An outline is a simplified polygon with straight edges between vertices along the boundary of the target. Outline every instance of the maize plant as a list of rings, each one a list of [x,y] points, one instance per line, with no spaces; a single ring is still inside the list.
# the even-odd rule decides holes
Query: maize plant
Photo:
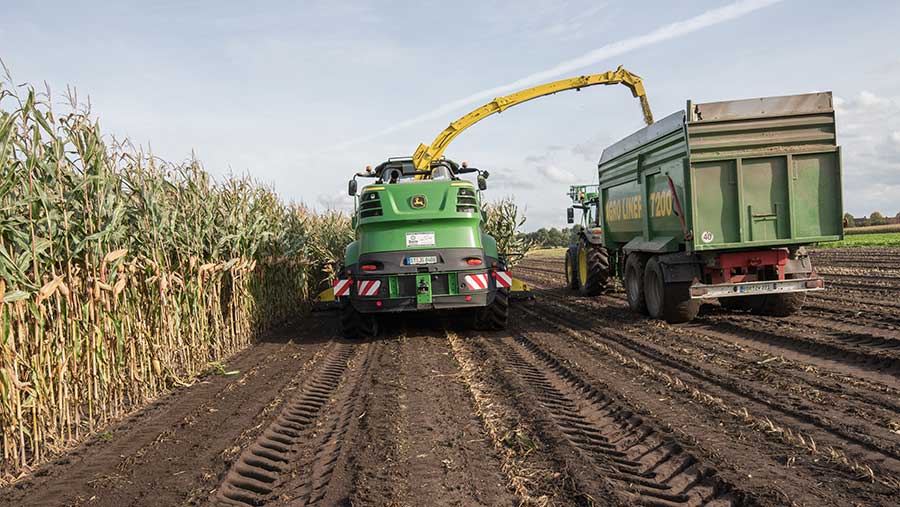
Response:
[[[0,84],[0,437],[2,441],[1,473],[8,479],[68,447],[177,384],[187,383],[212,362],[222,360],[249,344],[256,335],[300,313],[329,273],[328,260],[335,259],[352,234],[346,217],[338,214],[316,215],[303,207],[285,204],[271,191],[243,177],[216,183],[195,161],[173,165],[127,144],[102,137],[98,122],[74,101],[59,115],[53,109],[48,95]]]
[[[485,225],[485,232],[496,239],[498,251],[504,258],[508,266],[512,267],[534,248],[535,244],[521,233],[520,228],[524,225],[526,218],[524,214],[520,215],[518,207],[511,198],[507,197],[496,201],[485,204],[484,211],[486,216]]]

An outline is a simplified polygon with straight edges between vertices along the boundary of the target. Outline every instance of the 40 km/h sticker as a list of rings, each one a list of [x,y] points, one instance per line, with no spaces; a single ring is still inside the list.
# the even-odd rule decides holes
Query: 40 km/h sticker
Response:
[[[406,233],[406,247],[425,246],[435,246],[435,233],[431,232],[418,232],[416,233]]]
[[[701,236],[701,241],[706,244],[710,243],[714,240],[714,236],[712,232],[710,231],[704,231]]]

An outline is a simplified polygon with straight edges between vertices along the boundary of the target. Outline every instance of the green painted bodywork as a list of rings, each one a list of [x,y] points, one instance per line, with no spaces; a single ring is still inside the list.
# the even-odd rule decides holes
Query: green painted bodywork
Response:
[[[480,210],[480,197],[472,184],[466,181],[451,181],[421,181],[392,184],[375,184],[364,187],[360,193],[360,205],[357,211],[356,224],[357,239],[347,247],[345,261],[348,265],[356,263],[361,254],[380,252],[427,250],[450,248],[482,248],[488,257],[497,257],[495,240],[482,232],[482,216]],[[457,212],[458,198],[457,193],[460,188],[470,189],[476,196],[475,211]],[[407,233],[434,233],[436,244],[424,246],[407,246]],[[371,194],[377,194],[381,213],[377,216],[363,217],[360,212]],[[411,201],[416,197],[425,197],[425,207],[414,208]]]
[[[483,232],[483,219],[480,193],[470,182],[462,180],[444,181],[429,181],[425,180],[388,184],[372,184],[362,189],[354,218],[357,239],[346,247],[345,265],[350,266],[358,263],[362,254],[389,252],[442,251],[459,248],[481,249],[485,260],[499,258],[495,239]],[[456,296],[460,294],[461,276],[456,272],[432,272],[415,274],[380,273],[386,279],[389,299],[401,298],[401,278],[415,277],[416,303],[424,307],[433,304],[432,275],[447,275],[446,291],[436,296]],[[434,245],[407,246],[407,233],[434,234]],[[458,195],[461,188],[472,194],[465,200]],[[424,205],[418,207],[412,206],[415,199],[421,203],[424,198]],[[462,212],[457,206],[470,206]]]
[[[606,247],[657,253],[681,251],[695,252],[793,246],[841,239],[843,235],[840,149],[836,143],[834,116],[830,93],[815,94],[692,105],[642,130],[604,150],[599,166],[601,218]],[[683,224],[678,212],[678,203],[683,211]]]

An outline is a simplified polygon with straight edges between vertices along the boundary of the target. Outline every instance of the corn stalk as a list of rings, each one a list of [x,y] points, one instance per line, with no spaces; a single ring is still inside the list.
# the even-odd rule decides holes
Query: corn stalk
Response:
[[[310,294],[329,273],[326,262],[337,257],[351,235],[347,218],[336,214],[318,216],[303,207],[283,203],[272,190],[241,177],[215,182],[196,161],[173,165],[128,144],[103,138],[98,123],[72,99],[65,112],[55,114],[46,95],[26,86],[19,95],[11,85],[0,83],[0,438],[2,442],[0,473],[7,481],[156,397],[172,386],[188,382],[212,362],[223,360],[248,345],[255,336],[293,317],[307,307]]]

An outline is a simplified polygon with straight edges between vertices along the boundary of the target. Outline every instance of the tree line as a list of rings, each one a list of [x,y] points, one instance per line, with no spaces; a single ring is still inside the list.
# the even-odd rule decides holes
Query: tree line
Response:
[[[900,211],[893,217],[888,217],[880,212],[876,211],[871,213],[868,217],[855,218],[851,213],[844,213],[844,219],[845,227],[856,227],[882,225],[900,224]]]
[[[537,247],[542,248],[564,247],[569,245],[572,229],[568,228],[559,229],[554,227],[549,228],[541,228],[535,231],[521,234],[524,240],[531,242]]]

